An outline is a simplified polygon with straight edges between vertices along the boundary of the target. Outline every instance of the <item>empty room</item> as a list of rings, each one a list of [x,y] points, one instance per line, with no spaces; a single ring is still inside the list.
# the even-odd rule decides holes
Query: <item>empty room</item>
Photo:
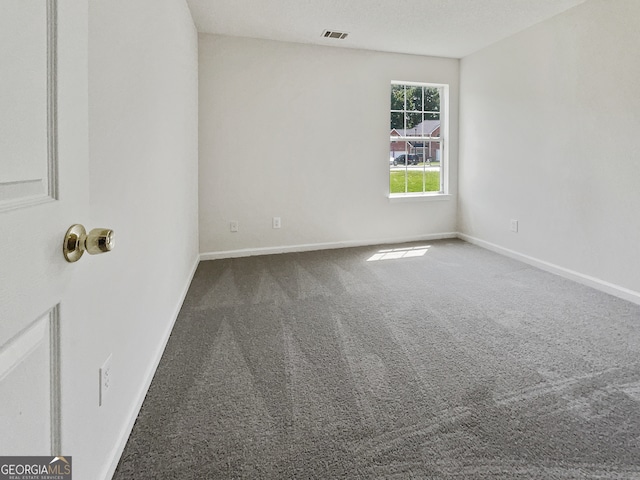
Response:
[[[0,17],[0,236],[0,478],[151,479],[372,479],[640,479],[640,135],[640,3],[636,0],[269,0],[7,0]]]

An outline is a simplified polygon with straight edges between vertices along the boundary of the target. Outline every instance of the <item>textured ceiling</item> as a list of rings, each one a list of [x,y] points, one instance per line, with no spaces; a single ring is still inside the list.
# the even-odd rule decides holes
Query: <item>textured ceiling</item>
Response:
[[[361,49],[460,58],[586,1],[584,0],[188,0],[196,26],[200,32]],[[348,32],[349,36],[344,40],[325,39],[321,35],[324,29]]]

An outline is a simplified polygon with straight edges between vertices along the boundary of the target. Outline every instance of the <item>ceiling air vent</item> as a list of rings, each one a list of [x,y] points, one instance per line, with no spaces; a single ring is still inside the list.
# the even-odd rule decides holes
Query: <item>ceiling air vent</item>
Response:
[[[345,39],[348,35],[348,33],[340,32],[335,31],[325,30],[322,35],[322,36],[326,38],[341,39]]]

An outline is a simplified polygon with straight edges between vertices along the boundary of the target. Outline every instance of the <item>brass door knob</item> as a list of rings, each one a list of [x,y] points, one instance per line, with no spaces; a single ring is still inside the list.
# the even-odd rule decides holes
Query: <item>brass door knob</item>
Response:
[[[78,261],[86,250],[91,255],[109,252],[114,248],[114,234],[113,230],[101,228],[92,229],[87,235],[85,227],[79,224],[74,224],[66,232],[63,244],[63,253],[66,260],[71,263]]]

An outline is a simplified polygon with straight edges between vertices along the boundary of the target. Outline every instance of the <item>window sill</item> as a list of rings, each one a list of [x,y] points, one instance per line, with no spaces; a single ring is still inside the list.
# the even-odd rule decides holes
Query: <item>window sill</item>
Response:
[[[428,201],[426,202],[435,201],[446,201],[452,198],[452,194],[434,193],[429,194],[393,194],[389,195],[389,201],[393,203],[400,202],[415,202]]]

